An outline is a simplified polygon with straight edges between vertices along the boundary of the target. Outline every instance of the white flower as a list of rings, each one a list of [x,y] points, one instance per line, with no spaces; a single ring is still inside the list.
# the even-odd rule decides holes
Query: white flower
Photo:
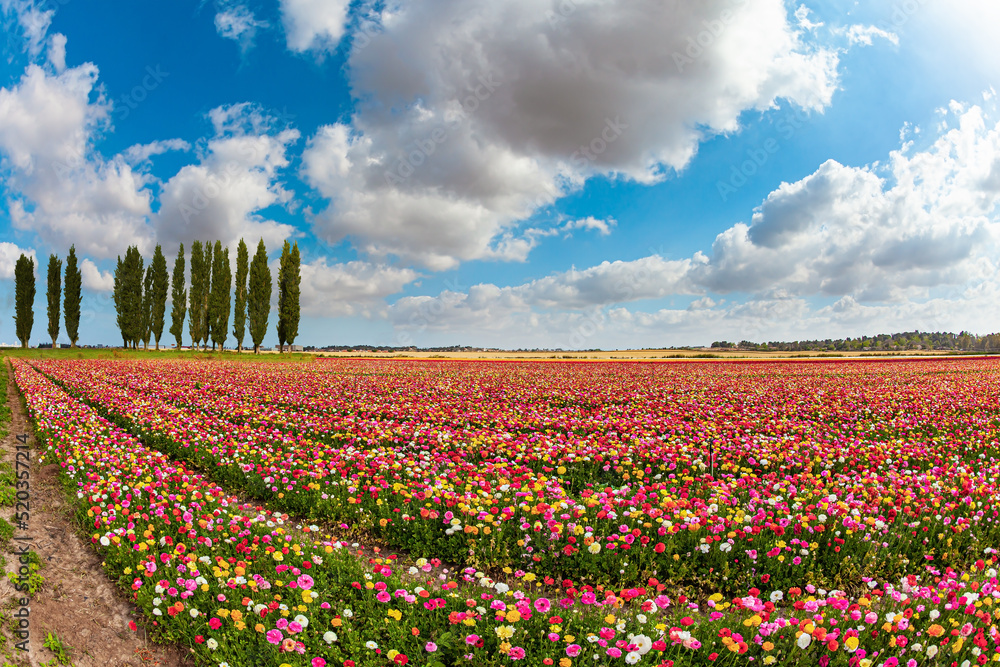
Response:
[[[347,618],[352,618],[354,614],[353,615],[353,611],[349,608],[345,608],[342,615]]]
[[[110,541],[107,536],[101,536],[100,541],[101,545],[105,546],[109,546],[110,545]]]
[[[378,644],[376,642],[372,641],[368,641],[365,645],[368,649],[372,650],[376,650],[378,648]]]
[[[209,649],[214,651],[214,650],[218,648],[218,642],[213,638],[211,638],[207,640],[206,645]]]
[[[724,552],[728,552],[732,550],[732,545],[727,542],[722,542],[719,547],[720,551]]]
[[[797,639],[796,645],[801,649],[805,649],[811,644],[812,638],[810,634],[804,633]]]
[[[625,662],[630,665],[636,664],[642,658],[638,652],[629,652],[625,657]]]
[[[299,615],[295,616],[293,620],[297,622],[304,628],[308,626],[309,622],[308,618],[303,615],[299,614]]]
[[[595,542],[588,547],[588,551],[592,554],[598,554],[601,550],[601,543]]]
[[[940,611],[936,609],[932,609],[929,613],[930,618],[933,620],[937,619],[940,615]]]
[[[196,618],[199,616],[200,612],[196,608],[192,607],[193,608],[190,608],[189,612],[192,618]]]
[[[643,635],[638,635],[632,638],[632,643],[636,645],[636,650],[640,655],[644,655],[652,649],[652,641],[650,637]]]
[[[928,658],[932,658],[936,656],[938,652],[938,646],[932,644],[932,645],[928,646],[927,651],[926,649],[926,654]]]
[[[338,637],[336,633],[331,631],[324,632],[323,638],[329,645],[337,641]]]
[[[501,582],[496,584],[494,588],[497,593],[505,593],[510,590],[507,584]]]

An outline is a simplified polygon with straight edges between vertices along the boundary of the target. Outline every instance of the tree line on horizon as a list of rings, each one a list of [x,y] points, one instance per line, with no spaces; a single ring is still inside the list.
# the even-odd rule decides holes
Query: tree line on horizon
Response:
[[[1000,333],[979,335],[964,331],[958,333],[948,332],[923,332],[916,330],[912,331],[839,339],[821,339],[797,341],[775,341],[760,343],[744,340],[737,343],[722,341],[712,342],[711,347],[717,349],[732,349],[762,351],[891,351],[924,349],[966,351],[1000,351]]]
[[[265,244],[261,238],[251,262],[245,241],[241,238],[237,250],[235,280],[232,272],[228,248],[223,248],[220,241],[191,243],[190,287],[185,286],[186,262],[184,244],[180,244],[170,279],[161,245],[156,246],[148,268],[137,246],[129,246],[123,258],[119,255],[114,275],[113,301],[124,348],[138,349],[140,340],[146,350],[152,338],[157,351],[165,325],[167,297],[169,291],[171,304],[169,333],[174,336],[178,350],[182,347],[185,316],[193,347],[207,350],[209,340],[213,350],[225,348],[231,312],[238,352],[243,350],[243,341],[248,329],[255,354],[259,352],[268,324],[273,286]],[[280,353],[297,338],[300,315],[301,258],[297,243],[291,244],[286,240],[283,245],[278,274],[278,316],[277,329]],[[15,267],[15,326],[22,348],[27,348],[34,320],[33,308],[35,296],[35,260],[21,253]],[[75,247],[71,247],[66,263],[64,306],[66,332],[74,349],[78,340],[81,298],[81,274],[75,254]],[[47,280],[48,330],[54,348],[60,331],[60,294],[62,287],[62,260],[53,254],[49,259]]]

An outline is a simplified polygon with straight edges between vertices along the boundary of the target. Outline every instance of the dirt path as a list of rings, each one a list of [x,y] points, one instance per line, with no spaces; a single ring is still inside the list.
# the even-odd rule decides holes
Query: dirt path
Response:
[[[76,667],[185,667],[194,664],[177,646],[156,645],[148,640],[141,623],[137,633],[129,629],[129,621],[141,621],[141,614],[113,584],[102,571],[100,558],[77,533],[70,509],[57,478],[58,466],[53,463],[39,468],[37,446],[14,383],[12,366],[4,359],[2,371],[8,374],[7,398],[12,414],[9,436],[3,442],[2,459],[13,465],[17,434],[28,434],[32,462],[30,482],[30,548],[41,556],[44,584],[31,600],[29,653],[26,661],[24,652],[13,650],[10,627],[3,628],[5,658],[21,664],[40,665],[53,659],[55,654],[43,646],[48,633],[56,634]],[[4,576],[0,582],[0,602],[4,608],[4,622],[17,608],[6,601],[25,594],[17,592]],[[17,568],[17,556],[11,553],[19,543],[15,541],[5,554],[7,572]],[[0,508],[5,519],[15,508]],[[27,535],[15,527],[15,537]]]

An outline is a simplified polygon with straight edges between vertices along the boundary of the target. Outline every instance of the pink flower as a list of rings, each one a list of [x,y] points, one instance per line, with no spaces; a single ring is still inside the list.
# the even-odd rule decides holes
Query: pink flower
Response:
[[[592,592],[585,592],[581,597],[581,603],[588,605],[596,603],[596,595]]]
[[[279,618],[276,623],[276,627],[279,629],[284,629],[288,627],[289,623],[287,619],[283,618]]]
[[[534,609],[540,613],[546,613],[550,610],[551,606],[551,602],[546,598],[539,598],[534,601]]]
[[[320,657],[314,657],[311,661],[311,667],[325,667],[327,663],[324,658]]]
[[[466,644],[470,645],[474,645],[480,640],[480,636],[473,634],[469,634],[465,639]]]
[[[581,652],[581,646],[577,644],[570,644],[566,649],[566,654],[570,657],[574,657],[578,656]]]
[[[434,642],[427,642],[424,647],[427,652],[432,652],[430,653],[436,652],[438,647],[437,646]]]
[[[519,660],[523,659],[526,655],[525,650],[521,647],[512,647],[508,653],[508,656],[513,660]]]
[[[314,584],[314,579],[310,576],[305,574],[301,574],[296,580],[299,587],[304,590],[308,590],[312,588]]]
[[[283,637],[283,635],[280,630],[271,630],[266,633],[266,638],[268,642],[272,644],[277,645],[281,644]]]
[[[216,630],[220,628],[222,624],[221,620],[213,617],[209,620],[209,625],[211,629]]]
[[[301,624],[294,621],[288,624],[288,629],[290,633],[297,633],[301,632],[303,628]]]
[[[606,654],[613,658],[617,658],[620,657],[622,653],[621,650],[615,647],[607,648]]]
[[[390,602],[391,596],[387,591],[381,591],[376,595],[376,599],[380,602]]]

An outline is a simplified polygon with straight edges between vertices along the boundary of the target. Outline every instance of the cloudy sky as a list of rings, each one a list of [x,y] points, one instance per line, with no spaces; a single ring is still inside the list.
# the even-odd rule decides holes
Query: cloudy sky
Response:
[[[161,243],[171,265],[180,241],[219,239],[228,246],[263,239],[275,260],[284,238],[297,240],[303,253],[303,344],[475,345],[504,347],[619,348],[853,336],[911,329],[999,331],[1000,116],[993,83],[1000,81],[1000,53],[991,45],[1000,7],[989,0],[899,0],[795,2],[772,0],[209,0],[150,3],[97,3],[78,0],[0,0],[4,37],[0,84],[0,341],[13,343],[13,266],[20,253],[64,256],[72,243],[85,259],[83,343],[118,343],[110,294],[115,257],[135,243],[148,256]],[[45,339],[44,290],[39,290],[32,344]]]

